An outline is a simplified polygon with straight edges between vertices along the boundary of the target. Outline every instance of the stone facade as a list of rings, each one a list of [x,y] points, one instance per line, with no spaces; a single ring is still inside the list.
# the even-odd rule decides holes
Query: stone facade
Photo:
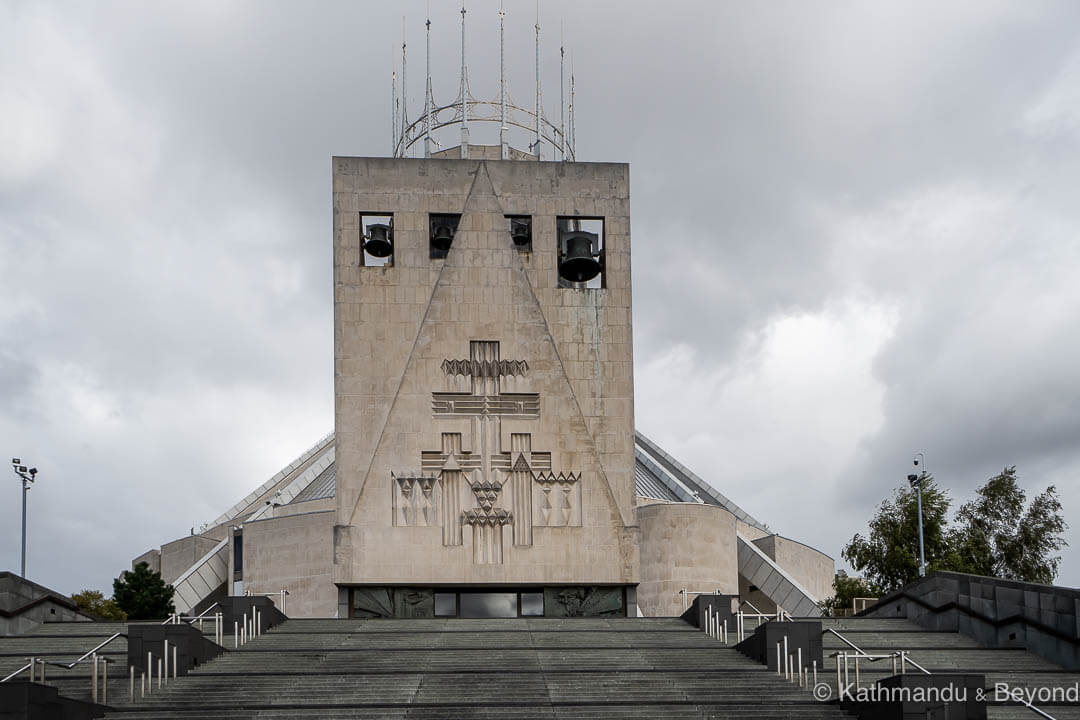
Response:
[[[637,536],[633,513],[633,403],[628,166],[620,164],[572,164],[482,160],[334,158],[334,295],[337,498],[333,577],[339,585],[539,584],[636,584],[638,571]],[[559,287],[556,222],[558,217],[603,218],[604,282],[601,288]],[[361,265],[361,213],[393,214],[393,264],[376,268]],[[446,259],[431,257],[429,214],[461,214]],[[510,238],[508,215],[532,217],[531,252],[517,250]]]

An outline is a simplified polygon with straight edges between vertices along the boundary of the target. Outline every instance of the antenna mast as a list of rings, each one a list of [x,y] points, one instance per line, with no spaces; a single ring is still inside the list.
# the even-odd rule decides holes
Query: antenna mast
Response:
[[[565,113],[565,83],[564,60],[565,54],[562,33],[562,28],[560,31],[560,126],[559,130],[560,138],[560,160],[565,161],[566,157]]]
[[[469,138],[468,119],[467,84],[466,50],[465,41],[465,20],[466,12],[465,5],[463,0],[461,11],[461,72],[460,85],[461,107],[461,159],[469,158],[468,149]]]
[[[539,10],[540,5],[539,0],[537,0],[537,9],[535,29],[536,37],[536,60],[535,64],[536,72],[535,81],[536,91],[535,114],[535,141],[533,147],[537,156],[537,160],[541,160],[541,130],[542,118],[541,109],[542,101],[540,71],[540,25],[539,21],[540,17]]]
[[[570,146],[572,159],[576,161],[576,140],[575,117],[575,97],[574,74],[573,56],[571,53],[570,95],[569,118]]]
[[[501,4],[500,7],[499,15],[500,19],[500,30],[499,34],[500,42],[500,78],[499,83],[500,105],[501,109],[500,116],[500,135],[501,159],[509,159],[508,134],[508,130],[506,112],[507,108],[506,101],[505,71],[504,50],[504,24],[505,12]]]
[[[396,83],[396,70],[392,70],[392,96],[391,111],[392,149],[392,156],[396,158],[397,152],[397,115],[398,105]]]
[[[431,154],[432,142],[431,133],[432,123],[431,114],[433,102],[432,101],[432,90],[430,70],[430,16],[426,21],[426,78],[425,101],[425,158],[429,158]]]
[[[407,118],[407,94],[406,71],[406,48],[405,19],[403,15],[402,26],[402,86],[401,109],[401,138],[402,144],[400,157],[405,157],[407,153],[406,138],[409,125]]]

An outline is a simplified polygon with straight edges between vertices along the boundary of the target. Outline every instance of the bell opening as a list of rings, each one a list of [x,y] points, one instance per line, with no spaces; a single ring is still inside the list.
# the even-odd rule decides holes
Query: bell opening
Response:
[[[430,214],[429,219],[430,243],[430,257],[434,259],[446,258],[456,233],[461,216],[457,214]]]
[[[532,220],[531,216],[507,216],[512,243],[516,249],[522,252],[532,252]]]
[[[375,267],[393,265],[394,241],[393,216],[389,214],[360,213],[360,266]]]
[[[559,217],[557,221],[558,233],[558,271],[560,287],[582,289],[604,287],[604,231],[602,218]]]

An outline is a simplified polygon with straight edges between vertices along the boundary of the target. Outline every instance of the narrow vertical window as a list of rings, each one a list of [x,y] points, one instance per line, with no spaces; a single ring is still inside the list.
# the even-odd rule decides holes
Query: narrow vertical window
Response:
[[[605,248],[604,219],[592,217],[558,217],[557,221],[559,286],[567,288],[605,288]]]
[[[392,214],[360,213],[360,265],[369,267],[392,266],[394,253],[394,227]]]

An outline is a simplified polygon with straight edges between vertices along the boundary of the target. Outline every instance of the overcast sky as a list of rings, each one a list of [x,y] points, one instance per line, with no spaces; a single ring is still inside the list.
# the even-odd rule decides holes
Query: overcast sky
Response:
[[[775,530],[839,557],[841,548],[906,476],[916,450],[959,505],[1003,466],[1015,464],[1029,496],[1056,484],[1071,526],[1059,583],[1080,585],[1080,92],[1080,2],[714,2],[543,2],[545,113],[558,117],[558,26],[575,63],[578,158],[632,164],[636,426]],[[30,497],[29,576],[61,591],[105,589],[133,557],[209,521],[333,428],[330,157],[390,154],[390,72],[400,61],[401,13],[408,15],[410,117],[422,106],[424,3],[144,2],[47,3],[0,0],[0,430],[2,451],[41,468]],[[496,95],[498,3],[468,2],[470,84],[474,97]],[[507,2],[507,63],[513,98],[532,104],[534,3]],[[436,101],[457,96],[460,7],[431,2],[433,71]],[[0,485],[0,569],[19,570],[19,484],[13,474]],[[473,129],[474,142],[494,142],[493,129]]]

